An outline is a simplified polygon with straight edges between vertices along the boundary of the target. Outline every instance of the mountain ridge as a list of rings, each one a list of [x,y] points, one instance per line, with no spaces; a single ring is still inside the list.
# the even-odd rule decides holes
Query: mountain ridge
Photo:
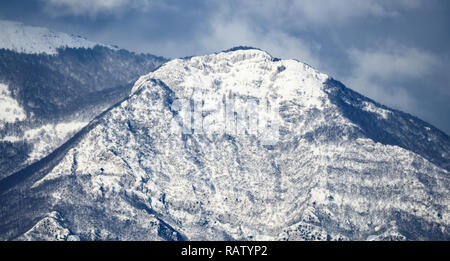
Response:
[[[115,47],[89,41],[85,38],[80,36],[75,36],[53,31],[43,27],[28,26],[20,22],[5,20],[0,20],[0,33],[2,36],[0,39],[0,49],[5,49],[21,53],[34,54],[44,54],[55,55],[58,53],[58,49],[65,48],[85,48],[87,49],[92,48],[97,45],[103,46],[112,49],[118,49]]]

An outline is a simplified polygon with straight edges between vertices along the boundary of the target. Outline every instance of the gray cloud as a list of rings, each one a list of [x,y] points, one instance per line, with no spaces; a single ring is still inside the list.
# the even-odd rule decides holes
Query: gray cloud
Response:
[[[53,16],[88,16],[94,18],[97,14],[101,13],[114,14],[119,14],[123,12],[128,9],[134,9],[142,11],[147,11],[151,7],[152,1],[148,0],[41,0],[44,4],[44,8],[47,13]]]
[[[434,123],[442,123],[441,127],[448,124],[445,111],[449,109],[449,105],[445,105],[445,97],[449,98],[449,85],[442,85],[439,81],[435,80],[440,72],[441,68],[445,67],[444,63],[437,54],[414,47],[409,47],[388,40],[384,45],[379,45],[373,48],[357,49],[348,49],[348,56],[351,62],[350,72],[348,76],[342,78],[346,85],[355,90],[381,103],[389,106],[415,115]]]
[[[289,59],[300,59],[319,66],[320,62],[313,54],[314,46],[300,38],[291,35],[281,31],[275,30],[265,30],[263,31],[259,28],[253,26],[246,21],[235,17],[231,20],[224,17],[217,17],[212,23],[213,30],[208,34],[201,37],[199,43],[206,52],[221,50],[240,45],[255,46],[269,52],[274,56]]]
[[[418,108],[415,102],[415,98],[411,96],[411,90],[409,90],[407,84],[403,85],[400,83],[405,79],[411,81],[429,76],[431,72],[435,69],[438,63],[438,59],[431,53],[411,47],[408,47],[389,42],[382,46],[379,46],[375,49],[367,50],[351,49],[348,51],[350,59],[353,64],[352,74],[344,81],[349,85],[356,90],[380,102],[395,108],[416,113]]]
[[[401,45],[396,45],[391,43],[378,49],[365,51],[357,49],[350,49],[349,54],[350,58],[356,63],[355,74],[370,78],[371,77],[387,78],[404,77],[412,77],[416,78],[424,76],[424,74],[430,71],[437,64],[437,58],[433,55],[425,51],[414,48],[413,47],[409,48]]]
[[[229,10],[231,14],[256,20],[263,21],[269,26],[277,26],[280,30],[296,28],[309,29],[312,27],[332,27],[341,26],[354,21],[354,19],[381,18],[395,17],[406,11],[418,8],[422,6],[422,0],[400,0],[396,1],[376,0],[323,0],[319,1],[315,0],[285,0],[271,1],[249,0],[244,1],[228,0],[220,2],[220,10]]]

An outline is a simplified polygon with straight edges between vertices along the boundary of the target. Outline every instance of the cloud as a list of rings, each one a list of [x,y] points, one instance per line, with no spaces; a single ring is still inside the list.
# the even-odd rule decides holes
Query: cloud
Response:
[[[348,50],[350,59],[356,64],[356,68],[355,73],[367,77],[382,77],[386,78],[403,77],[420,77],[431,70],[432,66],[436,64],[437,60],[435,56],[425,51],[414,48],[409,48],[402,45],[396,45],[391,43],[373,50],[364,51],[353,49]]]
[[[323,0],[321,1],[308,0],[304,1],[293,1],[294,5],[291,9],[291,15],[298,14],[303,15],[308,22],[315,25],[334,25],[349,22],[353,19],[358,18],[363,18],[372,17],[379,18],[394,17],[396,16],[405,9],[416,8],[420,6],[420,1],[416,0],[402,1],[390,1],[368,0],[364,1],[358,0]]]
[[[436,56],[423,50],[389,42],[382,46],[367,50],[352,49],[348,50],[348,56],[353,66],[350,76],[346,77],[345,83],[351,88],[358,91],[371,98],[392,107],[403,110],[413,112],[418,112],[417,101],[413,91],[408,88],[409,84],[418,79],[423,79],[434,72],[439,63],[439,61]]]
[[[310,0],[297,1],[291,0],[268,1],[252,0],[241,1],[233,0],[216,0],[213,9],[214,14],[208,22],[212,30],[203,32],[195,43],[198,49],[203,49],[204,53],[216,51],[238,45],[247,45],[257,47],[267,51],[273,55],[282,58],[291,58],[300,60],[318,68],[327,66],[320,57],[321,44],[308,36],[302,37],[298,30],[308,33],[312,31],[319,32],[318,27],[342,25],[346,23],[353,22],[358,18],[374,17],[379,18],[394,17],[404,11],[420,7],[423,0],[400,0],[393,3],[389,1],[369,0],[365,1],[355,0],[324,0],[320,1]],[[166,46],[174,46],[173,42]]]
[[[319,66],[320,60],[315,57],[314,52],[318,47],[306,42],[287,33],[275,30],[263,30],[246,22],[247,21],[236,18],[227,21],[223,16],[212,22],[212,31],[203,37],[199,42],[201,46],[210,52],[214,51],[227,49],[234,46],[244,45],[256,47],[264,50],[276,57],[287,59],[297,59],[315,66]]]
[[[222,13],[227,9],[229,17],[233,15],[270,23],[270,26],[275,26],[287,28],[295,27],[322,26],[334,26],[347,23],[356,18],[379,17],[393,17],[404,11],[421,7],[423,0],[400,0],[396,1],[378,0],[323,0],[319,1],[315,0],[284,0],[272,1],[250,0],[243,1],[239,0],[211,0],[207,1],[211,8],[204,12],[213,12]],[[205,5],[204,1],[194,0],[187,2],[183,1],[145,0],[39,0],[43,2],[48,13],[53,16],[87,16],[94,18],[100,14],[120,14],[128,10],[135,10],[140,12],[144,12],[155,6],[176,9],[180,6],[186,6],[190,9]]]
[[[94,17],[99,14],[117,14],[132,9],[136,10],[145,11],[149,9],[153,1],[147,0],[42,0],[45,5],[45,10],[50,14],[54,16],[85,16]]]
[[[233,12],[238,13],[243,16],[258,20],[263,20],[272,26],[276,25],[282,28],[310,28],[313,26],[329,26],[334,27],[345,24],[359,18],[367,19],[369,17],[379,18],[394,17],[407,10],[418,8],[422,5],[422,0],[405,0],[393,1],[367,0],[363,1],[359,0],[323,0],[319,1],[315,0],[285,0],[271,1],[248,0],[244,1],[221,1],[221,9],[225,6]]]
[[[320,46],[305,41],[292,35],[276,30],[264,30],[254,25],[250,24],[245,20],[237,17],[231,18],[220,16],[215,16],[208,22],[210,26],[206,28],[204,32],[191,38],[177,39],[148,39],[144,45],[138,49],[152,48],[156,54],[168,57],[180,57],[194,55],[204,55],[228,49],[237,46],[250,46],[258,48],[268,52],[274,57],[286,59],[296,59],[309,64],[317,68],[320,64],[320,60],[316,54]]]

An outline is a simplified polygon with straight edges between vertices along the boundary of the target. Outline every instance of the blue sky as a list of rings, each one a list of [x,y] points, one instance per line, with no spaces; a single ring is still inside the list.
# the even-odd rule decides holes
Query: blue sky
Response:
[[[379,102],[422,118],[449,134],[450,124],[450,1],[444,0],[296,0],[265,1],[261,0],[166,0],[105,0],[99,1],[77,0],[2,0],[0,4],[0,19],[20,21],[30,25],[43,26],[54,30],[81,35],[98,42],[114,44],[129,50],[171,57],[181,57],[211,53],[239,45],[247,45],[260,48],[279,58],[292,58],[305,62],[339,80],[351,88]]]

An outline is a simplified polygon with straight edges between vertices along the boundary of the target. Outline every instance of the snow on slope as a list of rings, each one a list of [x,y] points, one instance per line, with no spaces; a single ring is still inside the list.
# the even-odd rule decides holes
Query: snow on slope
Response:
[[[23,109],[16,100],[12,97],[7,85],[0,83],[0,105],[1,103],[0,110],[0,130],[6,122],[11,123],[24,120],[26,117],[25,111]]]
[[[349,116],[336,101],[336,88],[327,76],[298,61],[274,59],[263,51],[251,49],[226,52],[205,56],[173,60],[137,81],[129,98],[103,115],[68,151],[49,173],[39,180],[32,180],[32,193],[50,195],[47,212],[57,211],[66,219],[67,228],[82,239],[131,239],[250,240],[405,240],[450,240],[449,181],[448,171],[434,164],[421,155],[399,146],[382,143],[368,136],[364,126]],[[205,132],[177,133],[173,124],[184,124],[176,119],[181,115],[173,105],[178,98],[194,100],[200,97],[208,104],[202,116],[204,121],[219,125],[226,114],[219,106],[230,98],[243,107],[249,107],[249,100],[261,101],[269,97],[279,102],[279,135],[276,144],[267,145],[245,124],[241,133],[226,129],[222,132]],[[383,121],[397,118],[400,113],[379,105],[367,99],[358,104],[345,92],[340,98],[355,106],[352,112],[372,113],[392,129],[403,122]],[[438,141],[448,147],[448,136]],[[263,110],[260,115],[267,116]]]
[[[25,142],[33,145],[33,149],[29,154],[26,163],[31,164],[44,157],[61,145],[76,133],[88,124],[88,122],[81,122],[75,121],[73,122],[63,122],[56,124],[47,124],[40,126],[36,128],[25,130],[23,136],[6,136],[0,139],[0,141],[13,143],[18,142]]]
[[[18,52],[34,54],[44,53],[47,54],[57,54],[57,49],[66,47],[77,48],[91,48],[98,44],[90,41],[89,41],[79,36],[73,36],[58,32],[54,32],[46,28],[27,26],[21,23],[12,21],[0,20],[0,48],[12,50]]]
[[[41,220],[32,228],[21,236],[18,240],[26,240],[49,241],[56,241],[67,240],[70,234],[70,231],[62,226],[59,221],[61,218],[57,212],[52,212],[46,217]]]

